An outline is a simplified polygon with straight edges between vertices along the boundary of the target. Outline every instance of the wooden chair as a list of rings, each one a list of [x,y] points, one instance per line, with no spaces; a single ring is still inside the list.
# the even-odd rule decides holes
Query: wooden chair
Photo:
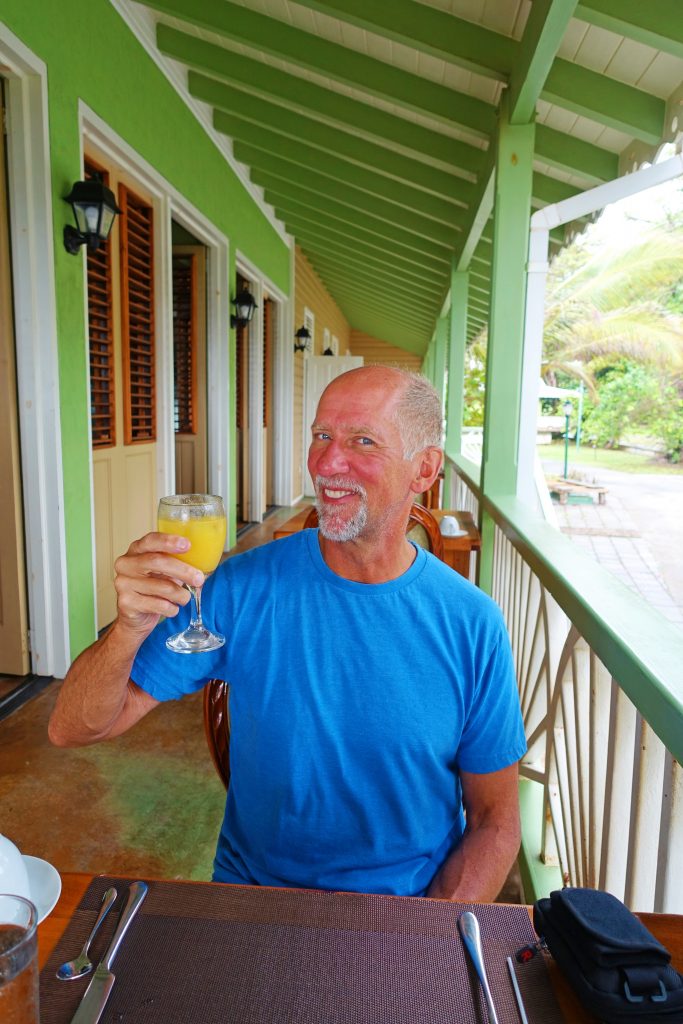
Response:
[[[230,779],[229,755],[230,739],[229,699],[229,686],[224,680],[214,679],[209,681],[204,690],[204,726],[208,746],[216,770],[227,791]],[[414,502],[411,509],[407,530],[408,536],[418,544],[428,549],[437,557],[444,560],[443,542],[438,522],[428,509]],[[318,524],[317,510],[313,505],[306,518],[303,528],[315,528]]]
[[[229,686],[225,681],[218,679],[209,680],[204,690],[204,723],[206,739],[215,768],[226,789],[228,788],[230,779],[229,754],[230,738],[229,699]]]
[[[424,547],[440,559],[444,561],[444,547],[438,521],[427,508],[414,502],[411,508],[406,532],[410,539],[420,546]],[[312,506],[303,524],[303,529],[318,527],[318,517],[316,507]]]

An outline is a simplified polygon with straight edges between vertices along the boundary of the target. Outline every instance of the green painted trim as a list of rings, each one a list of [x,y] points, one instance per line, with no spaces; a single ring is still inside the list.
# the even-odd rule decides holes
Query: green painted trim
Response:
[[[329,154],[281,136],[269,139],[261,129],[261,137],[256,145],[235,141],[233,147],[235,158],[252,167],[274,173],[286,163],[290,165],[289,179],[307,181],[315,173],[368,192],[379,198],[386,198],[397,204],[436,220],[450,227],[460,224],[464,219],[464,209],[442,198]],[[216,110],[214,117],[215,127],[220,131],[226,130],[224,120],[227,116]],[[270,140],[272,148],[263,148]]]
[[[433,275],[429,275],[428,287],[425,287],[424,275],[366,256],[359,257],[354,249],[328,244],[326,240],[307,235],[301,235],[301,247],[316,254],[319,259],[341,267],[355,268],[357,272],[367,277],[376,273],[386,283],[393,282],[398,287],[407,287],[424,290],[439,295],[439,286]]]
[[[277,192],[268,188],[264,190],[264,200],[276,209],[286,213],[306,215],[306,218],[319,224],[340,230],[342,225],[348,230],[361,231],[363,236],[374,241],[381,239],[384,243],[397,244],[412,252],[416,251],[440,261],[450,263],[450,251],[445,247],[437,243],[432,244],[420,236],[376,218],[331,201],[302,189],[298,190],[303,202],[287,194],[284,186],[282,192]]]
[[[587,0],[577,5],[576,17],[580,19],[677,57],[683,60],[683,20],[681,16],[680,0],[659,0],[655,3],[645,4],[640,0]]]
[[[480,489],[481,469],[480,465],[472,461],[461,454],[447,450],[445,455],[453,464],[456,468],[459,476],[461,476],[467,485],[479,499],[480,496]]]
[[[584,178],[588,184],[597,184],[614,179],[619,176],[619,155],[539,123],[536,127],[536,138],[535,147],[537,157],[552,166]]]
[[[543,864],[541,857],[544,817],[545,816],[543,784],[520,777],[519,784],[519,800],[522,840],[518,860],[525,900],[528,904],[548,896],[550,892],[562,888],[563,884],[560,867]]]
[[[493,208],[495,169],[495,158],[492,150],[488,156],[488,162],[479,180],[477,195],[470,209],[470,215],[461,240],[455,245],[455,250],[458,260],[457,269],[463,271],[468,269],[474,253],[480,241]]]
[[[454,247],[458,238],[458,233],[448,226],[414,212],[403,206],[368,193],[356,187],[339,182],[286,161],[271,158],[272,173],[255,168],[251,169],[251,181],[263,187],[285,188],[289,194],[295,188],[299,187],[308,192],[312,192],[322,199],[329,198],[349,207],[356,212],[365,212],[391,225],[399,225],[428,240],[438,241],[448,247]]]
[[[202,79],[202,83],[210,83],[192,93],[220,108],[214,111],[214,124],[216,128],[236,139],[269,149],[284,157],[304,140],[306,145],[343,157],[361,166],[387,174],[450,199],[456,198],[465,205],[472,200],[475,186],[465,178],[414,158],[397,153],[395,149],[359,137],[357,133],[330,126],[314,118],[291,111],[284,107],[210,80]],[[289,149],[281,149],[280,134],[289,140]]]
[[[666,106],[665,101],[644,91],[624,84],[599,73],[564,60],[557,59],[546,81],[541,94],[544,100],[622,132],[651,145],[658,145],[662,139]]]
[[[418,111],[467,128],[477,136],[487,138],[495,126],[495,112],[492,105],[365,55],[350,48],[300,30],[284,22],[225,0],[146,0],[147,6],[270,54],[348,85],[356,87],[410,110]]]
[[[577,0],[535,0],[528,16],[520,47],[511,69],[509,90],[510,96],[510,121],[514,124],[526,124],[534,118],[538,99],[575,9]]]

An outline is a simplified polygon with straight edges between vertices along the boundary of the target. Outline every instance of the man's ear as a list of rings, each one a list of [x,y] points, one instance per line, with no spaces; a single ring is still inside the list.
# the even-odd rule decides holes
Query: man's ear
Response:
[[[439,473],[443,462],[443,453],[441,449],[437,447],[428,447],[422,451],[416,459],[416,472],[411,484],[411,489],[415,494],[423,493],[431,487]]]

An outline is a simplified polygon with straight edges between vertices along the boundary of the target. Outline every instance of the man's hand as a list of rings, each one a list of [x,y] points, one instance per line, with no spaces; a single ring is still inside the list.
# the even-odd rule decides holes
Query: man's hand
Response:
[[[461,841],[444,863],[430,885],[426,896],[464,902],[488,902],[494,900],[500,891],[518,852],[520,843],[520,832],[518,786],[518,765],[516,763],[499,771],[485,774],[460,773],[466,819],[466,829]]]
[[[190,546],[186,538],[153,532],[133,542],[126,553],[115,561],[118,616],[108,632],[78,657],[67,673],[50,720],[48,730],[51,741],[58,746],[77,746],[120,735],[157,705],[157,701],[130,681],[130,671],[138,649],[162,616],[173,617],[190,599],[189,586],[201,586],[205,577],[200,571],[172,556],[176,553],[186,552]]]
[[[138,644],[151,632],[161,616],[172,617],[178,613],[180,607],[186,605],[190,598],[189,586],[202,586],[205,576],[198,570],[174,557],[189,550],[190,544],[186,538],[155,532],[151,532],[131,544],[127,552],[116,560],[114,585],[117,593],[118,627],[140,638]]]

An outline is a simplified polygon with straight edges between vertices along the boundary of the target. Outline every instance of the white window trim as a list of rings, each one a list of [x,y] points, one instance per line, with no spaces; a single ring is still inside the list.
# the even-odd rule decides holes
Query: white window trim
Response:
[[[292,332],[287,329],[291,317],[290,310],[291,304],[280,290],[250,261],[238,250],[235,257],[236,271],[248,280],[257,305],[249,327],[250,337],[261,339],[263,328],[263,299],[266,294],[277,303],[277,322],[275,326],[274,365],[274,422],[276,458],[274,468],[274,499],[276,504],[289,505],[293,471],[291,455],[293,368],[293,344],[287,345],[287,338],[292,338]],[[263,344],[249,344],[249,474],[250,486],[248,498],[249,521],[261,523],[265,507],[264,474],[265,455],[262,422],[263,394]]]
[[[0,59],[7,84],[7,148],[18,402],[21,440],[25,541],[32,672],[38,675],[63,677],[70,664],[64,501],[54,267],[54,248],[50,170],[47,68],[5,25],[0,24]]]

